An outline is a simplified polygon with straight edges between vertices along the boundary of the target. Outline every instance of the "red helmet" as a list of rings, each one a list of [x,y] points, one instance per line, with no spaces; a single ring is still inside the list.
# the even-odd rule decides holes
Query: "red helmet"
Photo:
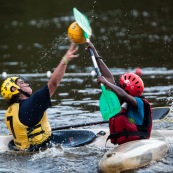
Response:
[[[142,93],[144,89],[144,85],[142,79],[137,75],[133,73],[126,73],[122,75],[121,75],[119,79],[119,86],[123,89],[129,94],[132,96],[140,96]]]

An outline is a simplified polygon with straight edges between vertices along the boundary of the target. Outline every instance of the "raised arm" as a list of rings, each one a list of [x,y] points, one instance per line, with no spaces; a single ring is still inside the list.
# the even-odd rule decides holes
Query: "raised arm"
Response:
[[[88,47],[86,48],[91,48],[93,51],[96,58],[97,63],[102,74],[102,76],[98,77],[98,83],[102,83],[108,88],[114,92],[118,97],[120,99],[121,103],[126,102],[130,104],[135,107],[137,107],[137,103],[135,99],[130,95],[126,93],[123,89],[116,85],[115,84],[114,78],[112,74],[105,63],[103,61],[98,54],[94,46],[91,42],[88,42]]]
[[[65,73],[67,66],[68,62],[72,60],[73,59],[78,57],[78,55],[76,55],[77,50],[78,50],[75,45],[74,43],[71,43],[70,47],[60,62],[57,66],[52,75],[48,83],[49,93],[50,93],[50,97],[52,97],[52,96],[56,90],[60,83]]]
[[[87,49],[90,48],[92,49],[96,58],[97,63],[99,68],[102,75],[103,76],[108,80],[106,81],[108,81],[113,84],[115,84],[114,78],[108,67],[106,65],[98,54],[98,53],[94,46],[91,42],[86,43],[88,44]]]
[[[135,107],[137,107],[137,103],[134,97],[133,97],[129,94],[126,93],[123,89],[116,85],[111,83],[108,81],[102,76],[101,76],[97,78],[98,82],[98,83],[102,83],[108,88],[114,92],[118,97],[121,102],[121,103],[125,102]]]

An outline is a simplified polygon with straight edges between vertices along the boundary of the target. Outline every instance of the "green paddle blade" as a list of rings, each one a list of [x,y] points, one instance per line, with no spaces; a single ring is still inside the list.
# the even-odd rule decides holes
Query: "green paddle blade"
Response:
[[[88,18],[83,14],[80,12],[75,8],[73,8],[73,12],[75,20],[82,29],[84,30],[84,34],[85,38],[89,38],[87,37],[92,35],[92,32]]]
[[[102,117],[104,120],[108,120],[109,119],[118,113],[119,113],[121,108],[119,100],[115,93],[109,90],[106,90],[105,86],[103,85],[100,87],[102,88],[102,92],[99,102],[100,111],[102,115]]]
[[[100,109],[102,116],[104,120],[108,120],[109,118],[113,116],[119,112],[121,108],[118,98],[115,93],[111,92],[113,91],[106,90],[105,86],[102,83],[101,87],[102,91],[102,95],[101,95],[99,103],[100,107]],[[92,29],[91,29],[89,21],[87,17],[76,9],[77,8],[73,8],[73,12],[75,20],[82,29],[83,29],[84,33],[84,37],[89,41],[89,36],[93,35],[92,34]],[[95,59],[95,57],[92,50],[90,52],[96,72],[98,71],[98,67],[97,63]],[[96,74],[99,76],[99,73]]]

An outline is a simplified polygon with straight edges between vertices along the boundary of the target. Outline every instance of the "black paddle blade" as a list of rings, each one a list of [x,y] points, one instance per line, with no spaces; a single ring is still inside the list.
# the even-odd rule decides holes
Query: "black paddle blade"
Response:
[[[152,108],[152,119],[155,120],[161,120],[167,117],[168,116],[171,109],[170,107],[155,107],[157,108]]]
[[[51,142],[55,144],[60,144],[65,147],[76,147],[83,146],[92,142],[96,137],[96,136],[92,131],[86,130],[62,130],[58,131],[54,131],[51,138]]]

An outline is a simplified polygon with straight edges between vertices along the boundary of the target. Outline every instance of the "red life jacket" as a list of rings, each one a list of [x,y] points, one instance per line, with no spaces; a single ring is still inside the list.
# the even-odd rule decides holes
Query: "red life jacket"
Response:
[[[137,125],[129,121],[127,115],[127,110],[123,108],[121,109],[120,113],[116,114],[117,115],[109,119],[109,122],[110,134],[106,140],[111,139],[111,143],[116,144],[121,144],[130,141],[132,141],[140,139],[147,139],[151,136],[150,135],[152,127],[151,107],[147,100],[143,98],[142,99],[144,103],[144,117],[143,124],[141,125]]]

